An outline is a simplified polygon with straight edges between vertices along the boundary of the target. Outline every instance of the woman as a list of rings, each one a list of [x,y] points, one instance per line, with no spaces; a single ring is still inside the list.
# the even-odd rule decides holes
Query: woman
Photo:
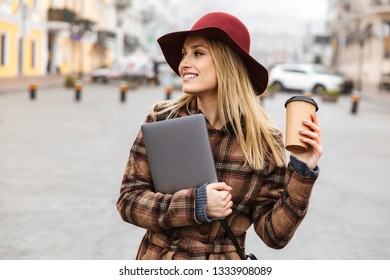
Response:
[[[290,163],[286,166],[284,149],[281,132],[271,124],[262,108],[257,96],[265,91],[268,80],[267,70],[249,55],[250,37],[245,25],[233,15],[217,12],[207,14],[197,21],[191,30],[167,34],[158,40],[168,64],[182,78],[184,95],[176,100],[158,103],[145,121],[150,122],[203,113],[207,120],[207,125],[219,182],[182,190],[172,194],[155,193],[153,187],[142,134],[138,134],[131,151],[124,175],[117,207],[124,221],[148,229],[138,250],[137,259],[240,259],[236,249],[217,220],[225,217],[241,247],[245,251],[245,233],[252,223],[257,234],[268,246],[278,249],[286,246],[306,214],[312,189],[319,172],[317,164],[322,152],[317,118],[313,113],[312,120],[303,120],[308,129],[302,132],[302,141],[310,145],[309,151],[291,156]]]

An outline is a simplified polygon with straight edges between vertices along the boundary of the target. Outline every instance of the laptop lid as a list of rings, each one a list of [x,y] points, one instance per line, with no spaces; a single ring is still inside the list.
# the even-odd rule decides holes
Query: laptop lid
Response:
[[[209,140],[205,117],[201,114],[188,116],[144,124],[141,127],[154,186],[156,192],[167,193],[173,193],[180,190],[194,187],[209,183],[217,182],[216,170]]]

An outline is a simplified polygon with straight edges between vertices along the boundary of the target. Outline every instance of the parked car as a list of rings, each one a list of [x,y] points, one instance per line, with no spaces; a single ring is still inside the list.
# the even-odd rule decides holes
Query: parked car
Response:
[[[114,63],[107,67],[103,67],[92,71],[92,82],[100,82],[106,83],[112,80],[118,80],[123,79],[143,81],[149,81],[155,79],[156,77],[153,61],[149,55],[143,52],[134,52],[124,57],[119,61]]]
[[[322,91],[341,91],[343,86],[344,81],[343,78],[338,75],[333,74],[326,68],[320,65],[316,64],[285,63],[276,65],[269,70],[269,85],[272,86],[274,91],[285,90],[296,90],[315,93],[316,94]]]
[[[156,79],[155,67],[154,63],[150,55],[146,53],[141,51],[137,51],[123,58],[122,62],[124,66],[124,75],[127,79],[138,80],[148,81]]]
[[[113,64],[112,66],[100,68],[93,71],[92,70],[91,76],[92,82],[99,82],[106,83],[110,81],[111,80],[118,80],[122,78],[125,72],[124,71],[124,65],[117,63]]]

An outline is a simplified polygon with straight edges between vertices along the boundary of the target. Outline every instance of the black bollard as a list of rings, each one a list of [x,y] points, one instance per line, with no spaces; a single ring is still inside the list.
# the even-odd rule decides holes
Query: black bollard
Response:
[[[353,97],[352,95],[352,107],[351,112],[352,114],[356,114],[358,110],[358,105],[360,101],[360,96],[358,96],[354,95]]]
[[[80,82],[76,82],[74,86],[75,94],[75,99],[77,102],[81,100],[81,95],[82,87]]]
[[[120,86],[120,99],[123,104],[126,100],[126,95],[128,88],[127,84],[126,83],[122,83]]]
[[[169,100],[173,91],[173,87],[169,86],[167,86],[165,87],[166,95],[166,100]]]
[[[36,93],[37,87],[36,83],[33,82],[29,84],[29,88],[30,98],[31,100],[35,100],[36,98]]]

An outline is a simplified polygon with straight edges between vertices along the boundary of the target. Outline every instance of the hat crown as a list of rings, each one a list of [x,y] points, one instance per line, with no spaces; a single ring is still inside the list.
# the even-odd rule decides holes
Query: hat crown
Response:
[[[244,24],[237,18],[229,14],[221,12],[214,12],[206,14],[202,17],[195,23],[191,29],[193,31],[209,28],[219,29],[224,32],[239,46],[246,52],[249,53],[250,51],[250,35],[248,30]]]
[[[229,14],[222,12],[213,12],[205,15],[198,20],[193,26],[191,30],[174,32],[165,35],[159,38],[158,40],[165,58],[170,66],[176,74],[180,76],[179,67],[181,60],[182,48],[186,38],[191,34],[195,34],[213,39],[219,41],[229,47],[238,54],[246,65],[252,84],[256,94],[260,94],[264,92],[268,83],[268,70],[250,55],[250,35],[248,30],[244,24],[237,18]]]

